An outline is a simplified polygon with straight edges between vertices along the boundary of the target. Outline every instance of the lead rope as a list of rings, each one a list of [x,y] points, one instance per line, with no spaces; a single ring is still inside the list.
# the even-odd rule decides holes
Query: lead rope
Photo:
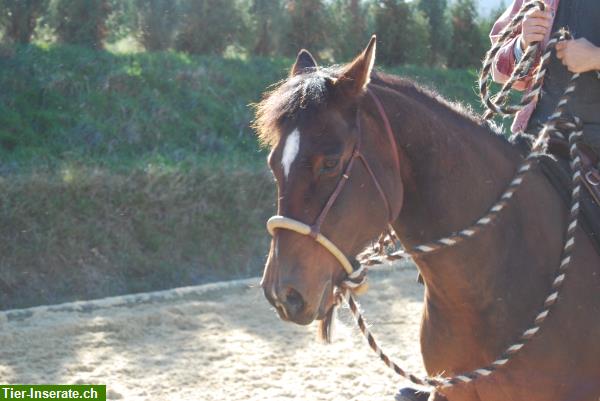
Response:
[[[413,256],[432,253],[461,242],[478,234],[482,229],[495,222],[523,181],[526,174],[533,166],[538,155],[537,151],[541,149],[542,140],[550,133],[564,139],[557,126],[560,119],[564,114],[568,96],[563,96],[557,107],[556,111],[546,123],[547,128],[537,141],[532,153],[528,155],[519,167],[515,176],[497,202],[491,206],[486,214],[469,227],[440,239],[406,250],[398,249],[398,241],[393,234],[393,229],[389,228],[386,238],[381,237],[378,246],[359,255],[358,259],[360,263],[369,266],[379,265],[387,261],[391,262]],[[522,21],[526,13],[534,8],[545,9],[545,4],[539,0],[534,0],[525,4],[509,24],[500,32],[498,41],[486,54],[479,80],[480,99],[487,109],[484,115],[484,119],[489,119],[496,114],[504,116],[512,116],[536,99],[540,93],[549,60],[556,43],[563,39],[570,39],[569,33],[563,30],[552,35],[542,56],[530,89],[517,105],[505,105],[510,91],[516,82],[524,76],[531,67],[539,46],[537,43],[527,48],[523,56],[516,66],[508,81],[504,84],[497,95],[492,97],[489,91],[489,84],[494,57],[505,43],[512,38],[514,31]],[[575,88],[574,83],[580,74],[574,74],[565,95],[569,95]],[[395,245],[396,251],[386,252],[387,247]]]
[[[568,136],[572,174],[571,205],[566,233],[566,240],[562,252],[561,261],[553,281],[551,291],[544,301],[542,310],[537,314],[531,327],[525,330],[514,344],[508,346],[498,358],[487,366],[451,377],[419,377],[403,370],[384,353],[369,330],[358,303],[352,294],[352,290],[363,285],[366,278],[367,267],[362,265],[350,275],[341,285],[336,294],[338,302],[345,301],[369,345],[382,361],[397,374],[417,385],[446,389],[460,383],[468,383],[481,377],[491,375],[494,371],[503,366],[537,334],[559,298],[560,291],[570,264],[575,243],[575,235],[580,207],[579,202],[581,187],[581,161],[577,153],[577,144],[583,134],[581,121],[576,117],[570,122],[565,107],[570,96],[574,91],[579,74],[574,74],[557,107],[555,113],[551,115],[535,145],[531,154],[526,158],[517,175],[499,202],[492,207],[489,213],[477,222],[474,227],[490,224],[483,219],[495,219],[522,181],[525,173],[531,169],[535,152],[543,141],[551,135],[562,135],[560,131],[568,132]],[[499,40],[486,55],[480,79],[480,87],[482,100],[488,109],[484,117],[489,118],[495,114],[509,115],[517,112],[530,103],[539,95],[548,60],[552,50],[559,40],[570,37],[566,31],[557,32],[549,42],[546,52],[542,57],[530,92],[526,94],[518,105],[505,106],[510,89],[523,73],[527,71],[537,50],[537,45],[529,47],[510,78],[494,99],[490,98],[487,83],[491,69],[492,61],[502,45],[510,38],[513,31],[523,19],[526,12],[536,7],[544,11],[545,3],[536,0],[524,5],[508,26],[501,32]],[[460,234],[439,240],[434,243],[421,246],[421,253],[432,252],[444,246],[454,245],[459,241],[475,234],[460,235]],[[387,242],[380,238],[379,249],[385,248]],[[398,258],[400,254],[392,255],[392,258]]]

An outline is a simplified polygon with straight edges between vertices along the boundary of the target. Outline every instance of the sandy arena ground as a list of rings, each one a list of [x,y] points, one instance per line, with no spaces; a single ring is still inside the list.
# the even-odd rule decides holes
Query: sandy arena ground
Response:
[[[391,400],[399,387],[407,384],[394,375],[370,350],[355,327],[347,310],[341,310],[332,345],[319,344],[315,339],[316,325],[304,327],[280,321],[263,296],[255,280],[193,287],[168,291],[24,310],[0,312],[0,383],[90,383],[107,384],[109,399],[162,401],[279,400]],[[422,288],[415,281],[416,271],[406,264],[391,271],[372,273],[370,291],[360,299],[377,338],[397,362],[411,371],[423,372],[417,343],[422,302]]]

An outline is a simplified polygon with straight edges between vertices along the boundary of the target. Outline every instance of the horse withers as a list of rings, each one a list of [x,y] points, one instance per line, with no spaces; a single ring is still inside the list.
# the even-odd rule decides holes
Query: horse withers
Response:
[[[331,252],[314,239],[320,234],[328,238],[350,261],[391,223],[405,248],[427,243],[469,226],[488,211],[514,176],[523,157],[519,149],[493,130],[480,118],[405,79],[374,72],[375,38],[352,63],[339,68],[319,68],[310,53],[301,50],[288,78],[267,94],[257,107],[256,126],[260,140],[271,148],[268,162],[278,184],[277,214],[309,226],[305,235],[291,230],[275,229],[262,281],[263,291],[282,319],[301,324],[327,318],[336,301],[335,289],[349,273]],[[462,243],[430,254],[426,253],[414,257],[425,284],[423,321],[421,327],[421,350],[428,375],[450,376],[488,365],[531,324],[543,304],[560,261],[568,207],[536,165],[495,222]],[[600,390],[600,258],[586,234],[578,228],[570,269],[555,307],[537,336],[506,364],[488,376],[446,389],[438,388],[431,393],[430,399],[477,401],[554,401],[565,400],[598,401]]]

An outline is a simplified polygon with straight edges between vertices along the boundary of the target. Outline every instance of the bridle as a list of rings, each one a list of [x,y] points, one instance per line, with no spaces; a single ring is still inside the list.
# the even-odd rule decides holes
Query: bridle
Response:
[[[390,224],[396,217],[390,201],[368,161],[361,150],[362,139],[361,118],[361,109],[359,106],[356,113],[356,128],[358,132],[358,138],[348,162],[334,190],[329,197],[323,208],[312,225],[307,224],[288,217],[277,215],[270,218],[267,222],[267,229],[273,237],[276,229],[286,229],[300,234],[309,236],[328,250],[339,262],[349,276],[355,275],[356,271],[347,256],[331,241],[321,233],[321,227],[331,209],[350,178],[356,159],[360,161],[368,173],[387,209],[388,220]],[[395,171],[398,175],[400,171],[400,163],[397,146],[389,119],[381,101],[371,89],[367,89],[367,93],[375,104],[382,121],[391,146]]]
[[[545,298],[543,308],[535,317],[532,325],[522,332],[519,338],[505,349],[500,356],[488,365],[450,377],[418,377],[405,371],[388,357],[378,345],[368,327],[352,294],[364,287],[366,276],[366,265],[361,265],[355,270],[344,254],[319,231],[322,224],[349,177],[356,158],[360,158],[370,175],[387,207],[389,222],[394,218],[389,200],[368,163],[360,151],[360,107],[357,113],[357,123],[359,138],[344,172],[330,198],[312,226],[284,216],[274,216],[267,221],[269,234],[274,235],[277,228],[290,230],[313,238],[332,253],[341,264],[348,276],[343,283],[343,287],[338,293],[346,302],[368,344],[384,363],[399,375],[418,385],[431,386],[438,389],[451,387],[461,383],[469,383],[479,378],[488,376],[508,363],[540,330],[557,301],[571,261],[571,257],[575,244],[575,234],[578,226],[579,200],[581,185],[581,160],[577,152],[577,144],[584,134],[581,122],[577,117],[562,124],[559,119],[567,114],[565,106],[574,90],[579,74],[573,74],[571,80],[559,102],[555,113],[551,115],[541,135],[529,154],[518,169],[517,173],[500,198],[483,217],[469,227],[440,239],[402,252],[414,256],[430,253],[456,244],[477,234],[483,228],[492,224],[524,180],[524,175],[531,170],[538,154],[540,143],[551,134],[560,134],[560,130],[566,130],[570,153],[570,164],[572,172],[571,204],[565,241],[558,270],[555,274],[549,295]],[[533,101],[538,95],[551,51],[558,41],[568,36],[562,31],[555,34],[548,43],[529,93],[524,95],[519,104],[514,106],[505,105],[511,87],[528,65],[537,50],[537,44],[528,48],[509,79],[493,100],[488,93],[488,81],[494,56],[505,42],[511,39],[511,34],[522,20],[526,12],[536,7],[544,10],[545,4],[539,0],[534,0],[524,5],[508,26],[503,29],[498,41],[486,55],[480,79],[480,89],[482,100],[490,112],[485,114],[486,119],[494,114],[512,115]],[[383,121],[392,146],[397,172],[400,172],[398,151],[388,118],[379,99],[372,91],[367,90],[377,107]]]

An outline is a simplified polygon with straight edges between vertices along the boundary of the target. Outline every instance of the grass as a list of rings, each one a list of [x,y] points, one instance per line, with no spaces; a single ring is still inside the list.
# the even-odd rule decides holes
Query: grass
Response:
[[[79,162],[124,170],[151,162],[177,165],[186,160],[201,160],[215,153],[223,155],[256,153],[256,145],[248,123],[252,116],[247,104],[258,99],[262,90],[283,75],[283,61],[255,60],[251,62],[204,57],[191,57],[175,53],[143,53],[120,55],[66,46],[46,48],[31,46],[5,49],[0,60],[0,144],[1,171],[11,172],[27,170],[33,167],[56,168],[67,162]]]
[[[264,223],[273,210],[273,195],[272,180],[265,170],[212,168],[198,166],[184,172],[164,169],[135,170],[126,174],[80,168],[67,169],[54,173],[30,173],[0,179],[0,306],[7,308],[159,289],[256,274],[262,264],[268,244]]]
[[[65,164],[80,163],[124,171],[149,164],[177,165],[205,160],[212,164],[214,155],[234,161],[256,161],[262,159],[249,124],[253,114],[249,104],[257,101],[268,86],[285,77],[292,60],[256,58],[248,60],[193,56],[173,52],[120,54],[100,52],[69,46],[0,47],[0,173],[27,171],[33,168],[56,169]],[[440,70],[408,66],[389,70],[434,87],[447,97],[475,105],[477,101],[473,87],[475,72],[467,70]]]
[[[66,46],[0,47],[0,309],[152,290],[257,274],[262,266],[269,241],[263,223],[274,210],[274,185],[264,163],[265,151],[260,150],[249,126],[253,114],[249,104],[258,101],[265,88],[286,76],[292,60],[256,58],[246,60],[191,56],[172,52],[158,53],[116,54]],[[392,72],[412,77],[452,99],[476,105],[474,70],[438,70],[411,66],[388,69]]]

